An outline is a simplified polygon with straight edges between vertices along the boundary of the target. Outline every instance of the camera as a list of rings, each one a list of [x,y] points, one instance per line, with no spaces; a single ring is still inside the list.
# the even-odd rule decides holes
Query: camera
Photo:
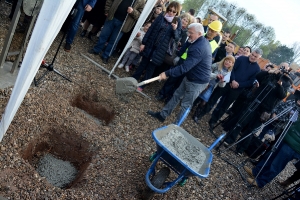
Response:
[[[279,69],[281,73],[285,74],[289,74],[290,73],[286,70],[285,69],[284,65],[283,67],[282,65]]]

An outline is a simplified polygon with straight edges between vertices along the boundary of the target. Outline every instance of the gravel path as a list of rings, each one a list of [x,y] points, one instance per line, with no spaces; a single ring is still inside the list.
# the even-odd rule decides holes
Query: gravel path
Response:
[[[111,58],[108,65],[103,64],[99,56],[88,55],[87,50],[93,46],[92,42],[86,38],[77,37],[70,53],[65,53],[61,47],[54,67],[73,81],[71,83],[52,73],[48,73],[39,86],[30,88],[0,145],[0,195],[10,199],[140,199],[145,183],[144,177],[150,165],[149,157],[156,149],[156,145],[151,136],[151,132],[158,128],[172,123],[175,119],[175,113],[163,123],[157,121],[149,117],[145,112],[150,109],[158,112],[164,105],[154,99],[155,94],[163,84],[158,82],[151,84],[143,91],[153,99],[149,100],[138,93],[134,93],[127,103],[119,99],[115,94],[115,80],[111,78],[99,68],[81,56],[80,53],[84,53],[106,68],[111,69],[117,58]],[[22,158],[23,154],[29,143],[46,131],[51,127],[63,127],[75,130],[90,144],[90,150],[94,155],[81,181],[69,189],[62,189],[53,186],[37,173],[35,168]],[[291,164],[273,181],[263,189],[247,188],[236,169],[229,165],[217,156],[214,156],[209,177],[202,180],[195,177],[189,179],[184,187],[176,186],[165,194],[155,196],[155,199],[210,199],[214,200],[219,199],[270,199],[281,193],[284,189],[276,182],[283,180],[292,173],[295,169]],[[116,115],[114,120],[108,126],[94,120],[80,109],[71,106],[71,102],[77,94],[96,93],[99,102],[104,106],[115,111]],[[207,117],[197,126],[189,116],[181,126],[204,144],[208,146],[215,140],[208,130]],[[0,5],[1,20],[0,33],[0,47],[2,48],[9,21],[5,17],[9,12],[9,6],[1,0]],[[3,113],[11,93],[11,87],[0,91],[0,109]],[[46,60],[50,63],[63,34],[60,33],[46,55]],[[130,76],[124,69],[116,69],[116,75],[123,77]],[[238,158],[229,151],[230,159],[235,159],[239,162],[246,158]],[[170,179],[175,178],[177,175],[171,174]],[[37,76],[43,73],[41,68]],[[18,35],[14,40],[19,41]],[[14,41],[13,46],[19,44]],[[246,164],[251,167],[250,163]]]

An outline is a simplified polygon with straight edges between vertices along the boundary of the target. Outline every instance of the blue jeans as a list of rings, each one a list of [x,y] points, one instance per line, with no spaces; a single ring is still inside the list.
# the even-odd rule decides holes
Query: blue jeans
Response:
[[[271,181],[284,169],[288,162],[294,159],[300,159],[300,154],[296,152],[287,144],[283,141],[282,141],[278,148],[272,155],[266,164],[263,168],[256,180],[257,183],[260,188],[264,187],[265,185]],[[258,173],[261,169],[265,162],[271,152],[271,150],[269,153],[265,155],[261,161],[252,170],[253,175],[256,177]]]
[[[85,11],[85,6],[83,5],[83,1],[80,1],[77,6],[77,12],[73,19],[72,19],[70,27],[68,31],[68,33],[66,39],[66,43],[71,44],[72,44],[77,31],[79,26],[80,21]]]
[[[112,52],[117,45],[118,41],[119,41],[123,34],[123,32],[120,32],[123,23],[124,22],[114,18],[111,20],[106,20],[100,34],[99,39],[97,43],[93,48],[94,52],[99,53],[101,52],[104,47],[105,43],[108,41],[108,43],[102,55],[102,58],[108,58],[111,56]],[[119,37],[118,35],[119,33]]]

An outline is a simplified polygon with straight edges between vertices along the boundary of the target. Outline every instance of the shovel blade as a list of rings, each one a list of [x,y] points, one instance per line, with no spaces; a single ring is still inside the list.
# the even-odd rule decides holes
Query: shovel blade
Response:
[[[136,79],[132,77],[126,77],[124,78],[120,78],[116,80],[116,93],[119,94],[123,94],[130,93],[134,92],[137,88],[137,85],[138,83]]]

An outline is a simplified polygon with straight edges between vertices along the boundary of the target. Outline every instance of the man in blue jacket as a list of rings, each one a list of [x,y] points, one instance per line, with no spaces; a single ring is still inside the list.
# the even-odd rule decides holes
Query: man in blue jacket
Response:
[[[76,6],[77,12],[73,19],[72,19],[69,31],[68,32],[66,39],[66,43],[64,47],[64,49],[67,53],[68,52],[71,50],[71,44],[72,44],[77,31],[79,26],[80,21],[85,11],[90,12],[94,6],[96,4],[97,0],[77,0],[76,4],[78,5]]]
[[[171,99],[162,110],[161,112],[157,112],[149,111],[147,113],[161,122],[163,122],[171,113],[175,108],[181,99],[181,110],[177,118],[178,122],[182,116],[189,107],[191,107],[194,101],[199,95],[207,86],[210,79],[211,69],[211,61],[212,57],[210,44],[206,38],[203,37],[204,33],[203,26],[199,23],[193,23],[188,26],[188,31],[189,35],[188,42],[191,43],[188,47],[186,45],[184,46],[185,50],[184,56],[187,56],[183,63],[160,74],[160,79],[165,80],[169,77],[177,77],[186,74],[186,75],[178,89],[175,92]]]
[[[209,123],[210,128],[213,128],[216,123],[223,115],[229,107],[237,98],[245,88],[248,88],[252,86],[255,80],[256,74],[260,72],[260,68],[257,62],[263,53],[261,49],[255,49],[249,57],[243,56],[238,57],[234,65],[231,75],[230,80],[230,84],[226,84],[224,88],[218,87],[214,90],[209,100],[203,108],[198,116],[198,121],[206,114],[210,112],[210,111],[215,105],[220,97],[227,95],[219,109],[215,109],[211,116]]]

